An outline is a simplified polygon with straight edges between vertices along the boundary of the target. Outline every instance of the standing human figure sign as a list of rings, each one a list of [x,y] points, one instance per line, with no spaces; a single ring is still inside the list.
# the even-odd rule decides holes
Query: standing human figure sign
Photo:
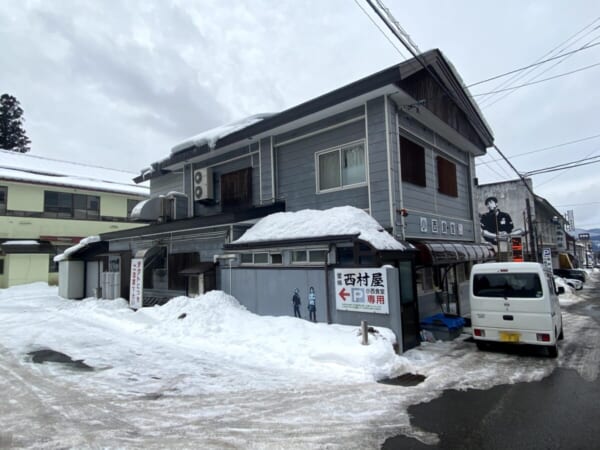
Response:
[[[301,303],[301,299],[299,294],[299,290],[300,289],[296,288],[293,295],[292,299],[294,314],[295,317],[301,318],[300,307]]]
[[[311,286],[309,289],[308,300],[309,320],[316,322],[316,295],[314,291],[314,287]]]

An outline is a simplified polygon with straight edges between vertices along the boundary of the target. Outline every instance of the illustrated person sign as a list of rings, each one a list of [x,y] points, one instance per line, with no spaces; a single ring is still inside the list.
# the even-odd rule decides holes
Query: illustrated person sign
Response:
[[[516,237],[517,236],[524,236],[524,231],[520,228],[515,228],[511,216],[506,212],[500,210],[498,206],[498,199],[494,196],[490,196],[485,199],[485,205],[488,210],[486,213],[481,214],[480,219],[483,239],[496,246],[499,237],[508,236]]]

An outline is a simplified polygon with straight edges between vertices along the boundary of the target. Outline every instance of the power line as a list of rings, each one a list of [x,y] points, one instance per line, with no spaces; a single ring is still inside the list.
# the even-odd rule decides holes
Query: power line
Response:
[[[595,164],[600,162],[600,156],[593,156],[595,157],[586,158],[579,160],[566,163],[526,172],[522,175],[529,176],[538,175],[544,173],[554,172],[555,171],[568,169],[585,165]]]
[[[407,58],[395,44],[385,32],[381,28],[375,21],[368,13],[359,2],[358,0],[353,0],[356,4],[369,19],[394,48],[401,56],[405,61]]]
[[[551,61],[557,59],[562,58],[568,55],[572,54],[600,45],[600,43],[594,43],[596,44],[587,45],[576,50],[558,55],[539,62],[538,62],[498,75],[476,82],[466,86],[468,88],[481,84],[485,83],[516,73]]]
[[[476,97],[499,93],[503,92],[512,91],[524,87],[541,83],[547,81],[562,77],[598,66],[600,66],[600,63],[596,63],[591,65],[587,66],[568,72],[563,73],[558,75],[535,81],[533,81],[519,85],[497,90],[484,93],[472,94],[471,97]]]
[[[545,57],[554,53],[570,41],[583,32],[587,29],[594,25],[600,18],[599,16],[583,28],[555,47],[540,57],[534,62],[539,62]],[[498,85],[497,88],[500,88],[518,80],[519,79],[527,75],[527,73],[534,71],[536,69],[532,69],[516,74]],[[488,106],[492,105],[507,97],[511,93],[507,93]],[[491,96],[483,100],[482,104],[491,99],[495,95],[491,95]],[[586,36],[597,29],[594,28],[579,39]]]
[[[576,143],[582,142],[600,137],[600,134],[599,134],[575,140],[538,149],[514,155],[510,155],[513,159],[527,155],[541,152],[557,148]],[[499,158],[493,160],[489,162],[502,160]]]
[[[548,179],[543,182],[538,184],[538,187],[546,184],[552,181],[562,175],[564,175],[564,173],[560,174],[558,174]],[[598,152],[596,151],[592,151],[585,156],[586,158],[591,156],[596,153]],[[570,170],[570,168],[568,169],[564,169],[566,170]]]

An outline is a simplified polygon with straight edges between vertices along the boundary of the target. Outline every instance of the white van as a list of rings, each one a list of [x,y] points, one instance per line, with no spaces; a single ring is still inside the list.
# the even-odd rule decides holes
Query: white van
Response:
[[[531,344],[547,347],[549,356],[554,357],[558,356],[557,341],[563,338],[562,316],[557,294],[564,293],[564,288],[556,288],[552,272],[547,270],[540,263],[524,262],[507,262],[505,263],[487,263],[474,265],[471,272],[469,295],[470,299],[472,334],[480,350],[490,342],[504,342],[518,344]]]

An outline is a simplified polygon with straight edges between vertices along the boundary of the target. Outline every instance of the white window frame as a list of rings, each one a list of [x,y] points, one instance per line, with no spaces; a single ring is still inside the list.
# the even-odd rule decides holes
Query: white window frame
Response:
[[[297,250],[292,248],[291,263],[293,265],[322,265],[328,262],[329,256],[329,252],[327,248],[309,248],[305,249]],[[311,252],[316,252],[316,251],[325,253],[325,259],[321,261],[311,261],[310,256]],[[304,252],[306,259],[305,261],[294,261],[293,254],[296,252]]]
[[[278,251],[254,251],[252,252],[245,252],[240,254],[240,264],[245,266],[256,265],[275,265],[279,266],[283,265],[283,254]],[[267,256],[267,262],[256,262],[256,255],[264,255],[265,253]],[[273,255],[277,255],[276,254],[281,256],[281,262],[273,262]],[[243,261],[244,255],[250,255],[252,261]]]
[[[365,186],[368,184],[367,150],[365,140],[361,139],[319,151],[315,153],[315,185],[317,194],[333,192]],[[342,152],[344,148],[356,146],[356,145],[361,144],[363,148],[364,165],[364,181],[345,185],[343,183],[342,160]],[[320,156],[338,151],[339,157],[339,174],[340,184],[339,186],[325,189],[320,189]]]

